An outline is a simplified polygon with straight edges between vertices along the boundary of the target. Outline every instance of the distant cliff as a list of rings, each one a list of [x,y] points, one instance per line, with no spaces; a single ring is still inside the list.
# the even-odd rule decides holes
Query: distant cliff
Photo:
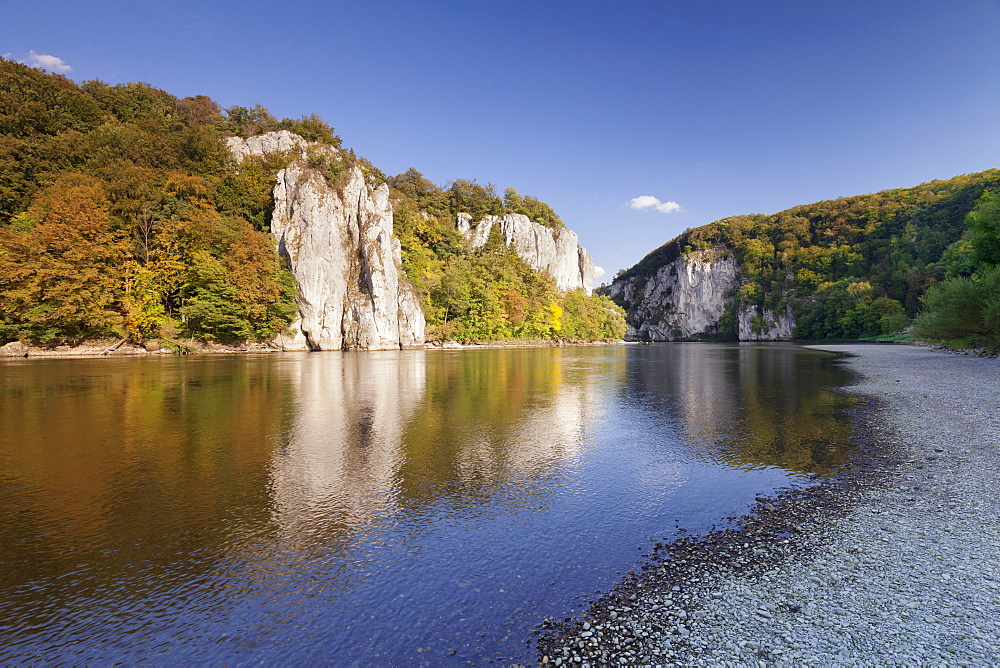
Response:
[[[732,254],[721,247],[705,251],[696,251],[662,264],[651,276],[633,276],[614,281],[608,289],[609,296],[627,310],[629,326],[625,339],[641,341],[670,341],[709,338],[736,338],[747,341],[786,340],[792,338],[793,321],[790,309],[778,314],[750,307],[734,311],[734,297],[741,284],[741,269]]]
[[[537,270],[545,271],[555,280],[557,289],[564,290],[582,288],[587,295],[591,294],[595,274],[593,261],[586,249],[578,245],[578,235],[567,228],[551,228],[530,220],[526,215],[510,213],[501,216],[489,215],[474,223],[470,214],[458,213],[457,218],[457,228],[474,249],[484,247],[493,228],[497,227],[508,245],[513,247],[519,256],[529,265]]]
[[[285,130],[245,139],[231,138],[227,141],[235,158],[291,151],[291,163],[277,174],[271,228],[281,255],[286,258],[298,284],[298,318],[292,323],[292,335],[278,338],[285,349],[337,350],[344,349],[380,350],[421,345],[424,340],[424,319],[418,298],[402,273],[399,242],[393,237],[392,209],[389,203],[389,187],[384,184],[371,188],[359,164],[347,164],[334,189],[320,170],[309,165],[319,157],[335,163],[346,159],[330,146],[310,143]]]
[[[627,339],[647,341],[714,339],[750,341],[875,337],[902,331],[919,310],[923,292],[947,277],[967,271],[966,217],[984,191],[1000,186],[1000,170],[990,170],[906,188],[803,205],[774,214],[734,216],[688,231],[654,251],[635,266],[621,273],[605,291],[627,314]]]

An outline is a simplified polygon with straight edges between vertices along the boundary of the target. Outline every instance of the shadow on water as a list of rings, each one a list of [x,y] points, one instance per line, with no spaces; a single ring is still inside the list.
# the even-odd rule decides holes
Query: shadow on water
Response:
[[[97,360],[40,360],[0,363],[0,662],[165,662],[481,663],[490,659],[531,660],[527,631],[545,616],[572,616],[637,562],[640,548],[680,527],[696,532],[748,507],[754,497],[832,470],[849,456],[849,429],[837,410],[848,400],[827,389],[849,378],[825,354],[784,345],[673,345]]]

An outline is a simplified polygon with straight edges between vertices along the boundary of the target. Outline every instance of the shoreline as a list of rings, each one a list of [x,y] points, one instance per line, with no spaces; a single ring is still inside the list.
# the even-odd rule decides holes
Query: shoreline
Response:
[[[238,346],[189,340],[185,341],[170,341],[175,346],[183,346],[183,351],[174,350],[157,340],[143,345],[108,340],[81,344],[76,346],[61,345],[50,348],[27,345],[17,341],[0,346],[0,359],[33,358],[59,359],[164,355],[217,355],[328,352],[377,352],[368,350],[330,351],[288,350],[270,342],[245,343]],[[531,339],[527,340],[467,342],[432,340],[420,345],[403,348],[400,350],[462,350],[557,347],[651,345],[664,342],[629,341],[621,339],[597,340],[593,341],[570,339]],[[1000,358],[1000,349],[961,349],[924,341],[862,342],[832,344],[801,342],[792,341],[744,342],[738,343],[781,343],[821,349],[832,346],[844,346],[863,345],[884,346],[900,345],[922,348],[946,354],[986,358]],[[680,341],[675,343],[703,343],[698,341]]]
[[[197,355],[270,354],[279,353],[304,354],[314,352],[379,352],[373,350],[329,351],[287,350],[269,343],[249,343],[237,346],[191,341],[176,342],[188,349],[182,353],[172,350],[164,345],[148,348],[134,344],[109,342],[82,344],[78,346],[57,346],[53,348],[44,348],[13,342],[0,347],[0,359],[34,358],[59,359],[104,357],[108,358],[173,355]],[[590,341],[567,339],[543,340],[532,339],[521,341],[490,341],[466,343],[433,341],[422,345],[390,350],[467,350],[484,349],[636,345],[622,340],[606,340]]]
[[[1000,541],[1000,506],[994,486],[1000,479],[1000,360],[945,354],[924,347],[877,344],[811,345],[815,349],[845,354],[838,362],[853,372],[854,380],[837,391],[868,400],[868,405],[848,409],[860,451],[838,475],[804,489],[794,489],[763,499],[727,528],[657,544],[641,567],[575,619],[542,622],[536,647],[542,665],[852,665],[907,665],[931,662],[977,665],[1000,662]]]

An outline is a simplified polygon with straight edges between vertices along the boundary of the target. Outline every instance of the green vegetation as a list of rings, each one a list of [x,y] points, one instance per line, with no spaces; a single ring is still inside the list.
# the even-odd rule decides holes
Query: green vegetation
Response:
[[[496,195],[494,185],[482,186],[474,181],[456,180],[446,189],[438,187],[413,168],[388,179],[394,199],[394,230],[401,243],[404,271],[421,295],[429,338],[467,341],[557,338],[587,340],[620,339],[626,331],[623,311],[606,297],[585,295],[582,290],[560,292],[551,277],[535,271],[507,246],[495,226],[485,247],[471,252],[453,223],[458,213],[469,213],[475,221],[487,215],[521,213],[549,227],[558,229],[563,224],[548,205],[530,196],[521,197],[512,187],[506,190],[503,200]]]
[[[988,258],[1000,256],[1000,233],[995,223],[977,221],[994,220],[996,204],[982,204],[969,219],[977,234],[967,233],[964,220],[986,190],[1000,185],[1000,169],[916,186],[799,206],[771,215],[746,215],[724,219],[687,232],[647,256],[641,262],[619,276],[644,281],[662,265],[692,251],[712,249],[722,253],[733,253],[740,264],[745,282],[733,299],[733,310],[752,306],[777,312],[790,303],[796,324],[796,338],[853,338],[879,336],[900,331],[919,313],[925,293],[946,279],[970,274]],[[966,279],[977,283],[981,276]],[[732,336],[732,327],[722,329]]]
[[[0,58],[0,343],[17,338],[40,344],[76,343],[93,337],[125,337],[137,342],[178,333],[206,340],[232,341],[263,340],[286,328],[294,314],[294,280],[280,264],[266,229],[271,207],[270,190],[281,160],[251,159],[238,167],[231,159],[223,138],[236,129],[240,134],[283,126],[337,147],[339,139],[315,116],[277,122],[260,106],[249,110],[235,107],[224,113],[204,95],[181,99],[142,83],[111,85],[96,80],[79,84]]]
[[[966,218],[969,228],[966,234],[949,249],[942,260],[948,277],[942,282],[931,287],[923,297],[924,312],[915,321],[915,332],[923,338],[947,342],[959,347],[977,347],[1000,348],[1000,191],[986,192]]]
[[[396,207],[395,230],[402,244],[405,270],[422,295],[432,336],[469,340],[524,338],[618,338],[625,332],[621,311],[606,299],[559,293],[550,279],[533,271],[500,242],[472,254],[454,225],[458,212],[480,217],[517,211],[553,229],[564,225],[547,204],[509,189],[499,198],[494,186],[459,179],[442,190],[413,170],[390,179],[365,159],[342,147],[340,137],[316,115],[278,121],[263,106],[221,108],[207,96],[179,98],[143,83],[112,85],[92,80],[81,84],[0,58],[0,344],[17,339],[47,346],[107,337],[172,340],[176,335],[227,342],[264,340],[287,328],[294,316],[295,281],[276,253],[269,233],[274,179],[291,155],[249,156],[237,165],[225,145],[226,136],[248,137],[283,128],[326,147],[310,149],[307,159],[334,189],[342,186],[353,165],[360,166],[370,186],[391,182]]]

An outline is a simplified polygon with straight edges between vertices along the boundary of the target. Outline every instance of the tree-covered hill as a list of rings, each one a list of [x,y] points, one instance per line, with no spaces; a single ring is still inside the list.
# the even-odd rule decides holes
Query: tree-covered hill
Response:
[[[231,156],[224,139],[287,129],[310,141],[327,144],[339,158],[317,166],[333,184],[347,165],[359,164],[372,184],[387,181],[380,170],[341,146],[341,139],[317,116],[277,120],[261,106],[221,108],[207,96],[179,98],[142,82],[114,85],[98,81],[76,82],[0,58],[0,344],[16,338],[38,344],[76,343],[95,338],[121,337],[140,342],[151,338],[183,336],[222,341],[263,341],[286,329],[296,313],[294,279],[276,253],[269,229],[275,176],[292,156],[249,157],[238,163]],[[410,278],[422,291],[430,321],[440,336],[471,339],[534,336],[620,337],[622,312],[605,300],[555,292],[542,277],[501,248],[472,254],[454,231],[454,214],[464,211],[475,216],[516,211],[553,228],[563,224],[548,205],[510,189],[500,199],[492,187],[458,179],[449,188],[427,187],[419,176],[408,186],[405,174],[393,178],[397,214],[393,223],[402,245]]]
[[[790,303],[796,326],[793,334],[798,338],[851,338],[875,335],[901,330],[921,309],[921,299],[928,289],[945,279],[965,257],[961,250],[971,232],[964,220],[985,192],[1000,186],[1000,170],[992,170],[904,188],[798,206],[770,215],[744,215],[724,219],[686,232],[653,252],[615,280],[648,279],[663,265],[695,250],[716,248],[734,255],[742,271],[739,290],[732,297],[732,312],[754,307],[762,312],[780,312]],[[731,317],[721,335],[735,338]]]
[[[564,224],[548,205],[531,196],[522,196],[513,188],[506,189],[502,198],[496,194],[494,186],[458,179],[447,188],[438,187],[413,169],[387,179],[393,190],[395,232],[401,242],[404,270],[421,295],[430,337],[447,339],[476,340],[558,337],[583,340],[620,339],[625,333],[624,312],[606,296],[584,294],[583,290],[559,291],[550,275],[533,270],[504,242],[495,228],[487,246],[471,253],[455,225],[456,214],[467,213],[476,221],[484,216],[520,213],[547,227],[559,229]]]

